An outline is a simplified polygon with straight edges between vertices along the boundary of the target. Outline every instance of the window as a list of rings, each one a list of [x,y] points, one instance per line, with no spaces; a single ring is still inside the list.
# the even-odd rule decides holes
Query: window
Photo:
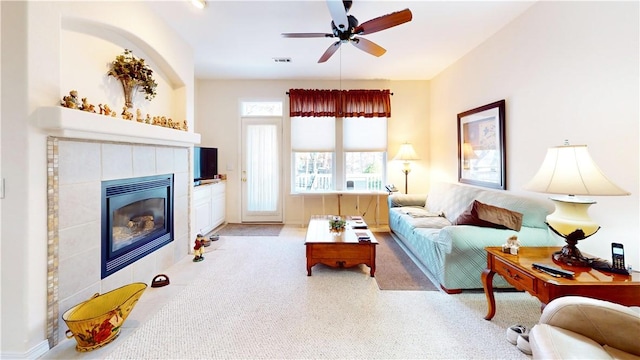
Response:
[[[298,192],[344,190],[381,191],[385,182],[386,166],[387,118],[291,117],[292,166],[292,191]]]
[[[269,102],[264,101],[260,102],[241,102],[241,116],[282,116],[282,101],[275,101]]]

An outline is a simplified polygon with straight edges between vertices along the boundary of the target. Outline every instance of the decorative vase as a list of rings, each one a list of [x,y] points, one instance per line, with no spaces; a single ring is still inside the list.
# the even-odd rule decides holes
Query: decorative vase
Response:
[[[133,81],[128,81],[124,79],[120,79],[123,88],[125,100],[125,106],[128,108],[133,108],[132,97],[132,93],[135,86],[135,82]]]

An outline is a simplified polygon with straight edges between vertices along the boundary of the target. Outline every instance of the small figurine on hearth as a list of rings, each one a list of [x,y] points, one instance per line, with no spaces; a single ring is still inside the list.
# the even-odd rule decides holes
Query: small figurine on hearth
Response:
[[[204,250],[204,245],[202,240],[205,238],[200,234],[198,234],[195,241],[194,252],[194,257],[193,262],[199,262],[203,260],[204,260],[203,254]]]

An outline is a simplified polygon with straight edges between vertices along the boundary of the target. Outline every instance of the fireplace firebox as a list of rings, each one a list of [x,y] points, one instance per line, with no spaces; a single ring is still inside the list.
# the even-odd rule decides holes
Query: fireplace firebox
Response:
[[[101,277],[104,278],[173,241],[173,174],[162,175],[104,181],[102,183],[102,264]]]

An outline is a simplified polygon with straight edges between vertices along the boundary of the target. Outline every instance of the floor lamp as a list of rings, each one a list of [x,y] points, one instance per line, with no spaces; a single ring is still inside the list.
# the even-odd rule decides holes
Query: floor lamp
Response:
[[[403,143],[400,148],[393,160],[398,160],[403,161],[404,166],[402,171],[405,175],[405,194],[408,194],[408,174],[411,170],[410,165],[410,161],[415,160],[419,160],[419,159],[413,147],[410,143]]]

